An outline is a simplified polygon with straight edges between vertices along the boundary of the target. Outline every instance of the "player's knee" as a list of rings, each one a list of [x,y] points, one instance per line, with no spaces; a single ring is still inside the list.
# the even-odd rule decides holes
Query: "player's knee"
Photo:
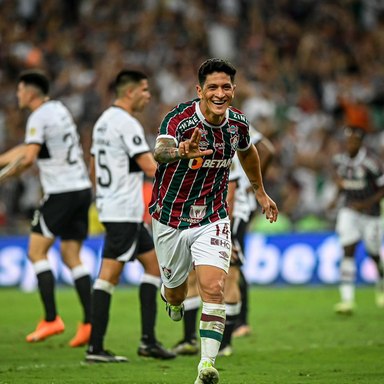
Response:
[[[213,280],[208,282],[207,282],[200,286],[199,288],[201,297],[204,302],[219,303],[223,303],[224,301],[224,283],[219,280]]]
[[[176,289],[172,289],[166,288],[165,294],[168,302],[169,303],[173,305],[180,305],[185,299],[187,295],[187,290],[183,287],[179,287]]]

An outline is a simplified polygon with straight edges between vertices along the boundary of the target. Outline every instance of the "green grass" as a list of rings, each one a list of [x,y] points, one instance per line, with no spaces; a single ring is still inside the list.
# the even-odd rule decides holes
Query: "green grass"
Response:
[[[220,384],[294,384],[314,383],[334,384],[366,383],[372,384],[384,382],[384,311],[374,307],[373,287],[360,287],[357,291],[358,310],[350,317],[337,316],[332,311],[332,306],[338,299],[337,288],[286,288],[257,288],[251,291],[251,319],[254,332],[250,337],[234,340],[234,356],[227,358],[218,358],[216,364],[221,376]],[[74,332],[81,313],[74,290],[70,288],[58,289],[57,300],[60,313],[66,324],[66,332],[43,342],[31,345],[25,342],[25,335],[32,331],[41,314],[41,307],[37,293],[23,293],[18,290],[2,288],[0,292],[0,383],[132,383],[163,384],[194,383],[198,357],[182,357],[169,361],[161,361],[139,358],[136,353],[140,335],[137,288],[121,288],[116,291],[113,300],[109,328],[106,340],[106,347],[119,354],[124,354],[130,358],[130,364],[88,365],[83,363],[84,348],[72,349],[66,345]],[[167,317],[159,299],[157,336],[168,348],[179,340],[182,334],[182,323],[174,323]]]

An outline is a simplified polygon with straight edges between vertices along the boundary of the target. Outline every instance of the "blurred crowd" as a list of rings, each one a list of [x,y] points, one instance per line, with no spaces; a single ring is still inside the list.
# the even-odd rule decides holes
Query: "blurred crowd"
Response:
[[[281,213],[280,223],[274,229],[291,231],[333,228],[334,214],[327,209],[336,189],[331,178],[331,156],[342,149],[344,124],[361,125],[367,132],[367,144],[380,155],[384,156],[384,1],[378,0],[145,0],[137,1],[115,0],[0,0],[0,151],[23,141],[26,115],[18,110],[15,93],[17,76],[22,69],[43,68],[52,79],[51,97],[61,100],[69,107],[78,125],[85,154],[88,159],[92,126],[103,109],[112,102],[111,82],[120,69],[129,67],[145,71],[150,77],[152,97],[151,107],[138,117],[145,127],[149,142],[153,145],[159,123],[166,112],[178,103],[195,97],[196,72],[201,62],[210,57],[227,58],[238,68],[235,106],[244,111],[253,125],[273,142],[276,150],[276,156],[265,178],[266,190],[278,203]],[[27,227],[29,218],[40,197],[40,187],[33,169],[19,179],[0,186],[0,228],[7,233],[22,233]],[[259,230],[263,229],[257,218],[252,228]]]

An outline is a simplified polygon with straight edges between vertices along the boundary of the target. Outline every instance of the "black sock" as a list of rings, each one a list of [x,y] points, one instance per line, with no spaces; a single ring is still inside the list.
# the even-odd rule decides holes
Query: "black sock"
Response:
[[[383,279],[384,275],[384,266],[379,255],[371,255],[370,253],[370,256],[375,263],[377,269],[379,280]]]
[[[88,324],[91,320],[91,279],[89,275],[86,275],[79,278],[74,281],[75,287],[82,305],[83,309],[83,317],[84,315],[83,322]]]
[[[185,311],[184,316],[184,341],[186,341],[190,342],[197,339],[196,330],[197,315],[199,310],[199,308],[196,308]]]
[[[156,342],[155,331],[155,325],[157,313],[157,290],[158,288],[154,285],[149,283],[143,282],[140,286],[139,291],[139,295],[141,310],[141,328],[142,332],[141,341],[147,344],[151,344]]]
[[[243,273],[241,269],[240,270],[240,278],[239,285],[241,297],[241,310],[236,322],[236,326],[239,325],[244,325],[248,324],[248,320],[247,322],[248,316],[248,284]]]
[[[90,340],[89,345],[89,352],[98,352],[103,350],[103,342],[105,334],[107,329],[109,318],[109,312],[111,300],[111,294],[99,289],[96,289],[93,291],[91,303],[92,301],[91,319],[92,327]]]
[[[55,280],[53,274],[51,270],[48,270],[37,274],[38,287],[43,304],[45,312],[45,321],[54,321],[57,315],[55,299],[54,294],[55,284]]]
[[[225,327],[222,340],[220,347],[220,351],[221,350],[226,347],[226,346],[231,345],[232,335],[238,315],[230,315],[226,315]]]

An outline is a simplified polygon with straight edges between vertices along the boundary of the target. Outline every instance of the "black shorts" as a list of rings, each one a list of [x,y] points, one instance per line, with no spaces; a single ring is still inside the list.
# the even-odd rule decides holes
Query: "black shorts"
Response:
[[[244,241],[248,223],[243,220],[236,217],[232,219],[231,224],[232,245],[238,249],[238,259],[235,261],[231,259],[230,265],[235,265],[240,266],[244,264]]]
[[[88,234],[88,213],[92,198],[91,189],[47,195],[44,199],[41,205],[35,212],[32,220],[31,227],[31,232],[41,234],[46,237],[50,238],[59,237],[63,240],[84,240]]]
[[[102,222],[106,229],[106,233],[102,256],[104,258],[115,259],[119,261],[126,262],[135,260],[136,256],[154,249],[153,240],[148,228],[144,223],[120,222]]]

